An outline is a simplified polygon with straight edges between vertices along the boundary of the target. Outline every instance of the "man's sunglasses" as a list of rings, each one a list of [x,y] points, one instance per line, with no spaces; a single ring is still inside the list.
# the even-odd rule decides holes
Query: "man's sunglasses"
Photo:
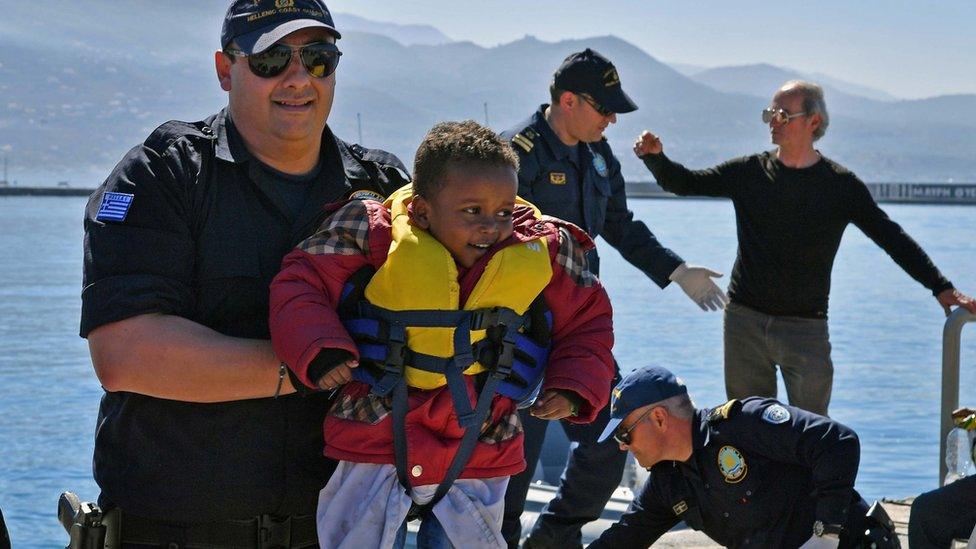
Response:
[[[589,94],[585,93],[577,93],[577,95],[583,99],[587,103],[599,114],[604,117],[611,117],[614,113],[614,112],[602,106],[593,99]]]
[[[647,410],[632,423],[630,427],[623,429],[623,426],[618,427],[613,433],[613,437],[616,442],[620,444],[629,446],[632,441],[631,433],[641,421],[643,421],[656,406],[652,406]]]
[[[291,60],[294,52],[298,53],[304,67],[311,76],[317,78],[324,78],[335,72],[341,53],[335,44],[324,42],[295,46],[278,43],[264,51],[250,55],[235,49],[225,49],[224,52],[233,56],[247,58],[249,67],[254,75],[264,78],[273,78],[285,71]]]
[[[788,113],[785,109],[779,108],[776,109],[769,107],[762,110],[762,121],[766,124],[773,122],[778,125],[788,124],[791,119],[807,114],[804,112],[800,112],[792,114]]]

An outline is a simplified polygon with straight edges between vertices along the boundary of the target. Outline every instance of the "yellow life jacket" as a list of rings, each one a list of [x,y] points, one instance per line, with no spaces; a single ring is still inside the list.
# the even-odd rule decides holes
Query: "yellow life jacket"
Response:
[[[394,311],[421,310],[458,310],[460,306],[457,264],[450,253],[434,236],[410,222],[408,210],[412,197],[412,187],[408,184],[392,194],[383,204],[391,211],[392,239],[387,260],[377,271],[365,289],[365,299],[374,305]],[[494,254],[464,305],[463,311],[504,306],[522,315],[549,283],[553,275],[546,238],[542,236],[529,241],[508,246]],[[416,352],[446,358],[454,355],[453,342],[454,328],[433,328],[407,327],[407,347]],[[432,389],[446,385],[446,376],[405,365],[404,374],[408,386],[423,389]],[[487,369],[477,361],[463,372],[467,375],[477,374]],[[471,342],[476,343],[486,337],[486,330],[471,330]]]

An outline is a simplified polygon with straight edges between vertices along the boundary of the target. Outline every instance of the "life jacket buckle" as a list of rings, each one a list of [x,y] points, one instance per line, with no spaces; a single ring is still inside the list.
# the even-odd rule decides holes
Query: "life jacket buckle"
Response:
[[[430,513],[430,505],[426,504],[422,505],[412,502],[407,514],[406,519],[407,522],[411,522],[415,520],[422,520],[428,517]]]

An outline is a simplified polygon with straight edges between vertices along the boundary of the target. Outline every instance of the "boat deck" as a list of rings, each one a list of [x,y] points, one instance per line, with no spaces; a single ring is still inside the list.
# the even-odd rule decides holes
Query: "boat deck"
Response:
[[[608,505],[602,518],[589,524],[582,529],[584,546],[594,540],[615,522],[626,509],[633,496],[629,489],[622,487],[617,490]],[[703,534],[703,533],[686,528],[682,523],[655,543],[653,547],[670,548],[692,548],[709,549],[722,547]],[[528,531],[546,502],[550,500],[555,493],[555,488],[546,484],[538,483],[532,486],[527,499],[525,512],[522,517],[524,533]],[[884,507],[895,524],[903,548],[908,548],[907,529],[910,507],[912,498],[904,500],[883,500]]]

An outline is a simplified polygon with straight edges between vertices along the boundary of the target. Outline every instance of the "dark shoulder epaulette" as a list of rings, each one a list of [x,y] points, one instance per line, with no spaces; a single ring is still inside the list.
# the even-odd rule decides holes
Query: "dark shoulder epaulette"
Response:
[[[525,152],[530,153],[535,145],[534,141],[538,137],[538,133],[529,126],[513,136],[511,141]]]
[[[187,122],[175,120],[171,120],[161,125],[152,132],[149,137],[145,140],[144,145],[158,154],[162,155],[168,147],[177,140],[184,137],[194,137],[212,140],[217,139],[211,127],[202,121],[196,122]]]
[[[737,414],[742,407],[742,403],[736,399],[732,399],[722,405],[714,408],[708,413],[708,421],[711,425],[725,420]]]
[[[380,149],[370,149],[354,143],[346,145],[347,150],[356,161],[370,181],[367,184],[371,187],[366,191],[371,191],[379,197],[361,194],[362,189],[354,183],[354,193],[349,198],[367,198],[380,200],[401,187],[411,182],[411,178],[404,164],[396,155]],[[347,169],[347,176],[351,173]]]

